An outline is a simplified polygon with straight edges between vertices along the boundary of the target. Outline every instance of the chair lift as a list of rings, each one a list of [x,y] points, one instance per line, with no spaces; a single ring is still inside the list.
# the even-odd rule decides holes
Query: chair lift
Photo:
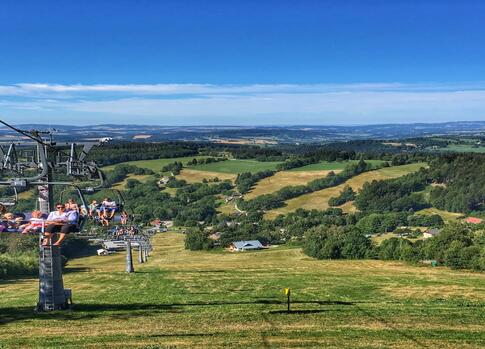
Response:
[[[12,207],[16,205],[18,201],[18,193],[17,188],[13,187],[13,192],[14,192],[12,196],[7,197],[0,197],[0,204],[7,208],[10,207]]]
[[[122,213],[125,209],[125,201],[123,196],[120,190],[115,189],[111,188],[104,188],[103,190],[104,192],[108,191],[113,193],[113,195],[106,195],[106,197],[115,198],[116,207],[115,208],[115,213],[113,217],[108,221],[112,222],[116,222],[117,223],[121,221],[121,215]],[[94,190],[89,191],[89,193],[95,192],[94,191]],[[91,189],[93,188],[88,188]]]
[[[87,207],[84,197],[80,188],[72,183],[66,182],[51,182],[45,183],[53,186],[69,186],[73,187],[78,196],[81,203],[80,207],[84,206]],[[76,232],[81,232],[87,220],[87,215],[83,215],[79,214],[78,219],[76,225]],[[17,197],[18,197],[16,188],[14,187],[16,201],[12,201],[10,205],[2,199],[0,199],[0,203],[7,207],[13,207],[18,203]],[[25,218],[26,223],[31,216],[31,212],[21,212]],[[61,193],[65,191],[64,189]]]
[[[86,211],[88,207],[83,194],[82,189],[75,185],[71,183],[54,182],[50,183],[55,186],[56,185],[64,185],[71,186],[73,189],[66,188],[60,192],[60,202],[65,203],[64,196],[68,190],[70,193],[75,192],[79,198],[81,204],[78,204],[79,210],[77,228],[77,232],[81,232],[84,226],[88,219],[87,211],[83,213],[83,207]]]

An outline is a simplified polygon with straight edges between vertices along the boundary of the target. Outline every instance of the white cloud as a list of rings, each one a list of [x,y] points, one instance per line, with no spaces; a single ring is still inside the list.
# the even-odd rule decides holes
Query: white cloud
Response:
[[[394,122],[430,122],[456,120],[476,120],[485,119],[485,84],[478,83],[448,84],[407,84],[393,83],[327,84],[302,85],[290,84],[217,85],[205,84],[187,84],[71,85],[23,83],[9,86],[0,86],[0,111],[7,116],[9,112],[24,118],[52,118],[52,122],[68,115],[75,115],[76,120],[97,120],[101,116],[100,122],[176,124],[245,124],[316,123],[346,124]]]

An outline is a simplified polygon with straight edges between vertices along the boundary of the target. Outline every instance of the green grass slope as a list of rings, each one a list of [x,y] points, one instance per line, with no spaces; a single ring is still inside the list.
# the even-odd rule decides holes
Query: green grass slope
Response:
[[[168,158],[148,160],[144,160],[130,161],[122,163],[123,164],[133,165],[141,168],[145,168],[150,169],[156,172],[160,172],[163,166],[176,161],[181,162],[185,165],[189,161],[195,158],[200,159],[207,158],[207,156],[189,156],[191,157]],[[108,171],[114,168],[117,165],[104,166],[102,170]]]
[[[190,252],[183,249],[183,235],[171,233],[155,236],[154,245],[155,249],[147,264],[135,265],[136,274],[124,274],[124,253],[103,257],[94,256],[70,261],[64,278],[65,286],[73,289],[75,307],[72,312],[33,314],[33,307],[37,299],[37,279],[23,279],[0,282],[0,348],[283,348],[480,348],[485,344],[485,316],[483,309],[485,298],[485,275],[442,268],[415,267],[396,262],[376,261],[319,261],[306,257],[299,249],[275,248],[266,251],[247,253]],[[291,287],[293,297],[292,313],[287,314],[283,292],[284,287]]]
[[[275,219],[278,215],[290,213],[300,208],[303,208],[309,210],[314,209],[321,210],[325,210],[329,208],[328,202],[331,197],[339,196],[339,194],[347,185],[351,187],[356,191],[360,190],[365,183],[375,180],[383,180],[395,178],[417,171],[420,168],[427,165],[424,163],[415,163],[401,166],[388,167],[363,173],[352,178],[340,185],[306,194],[286,201],[286,206],[269,211],[265,214],[265,218],[270,219]],[[352,207],[346,207],[346,211],[352,211]]]
[[[296,168],[290,169],[289,171],[312,171],[335,170],[343,170],[350,163],[355,163],[359,160],[352,160],[350,161],[333,161],[335,162],[324,161]],[[364,160],[368,163],[379,165],[384,161],[378,160]]]
[[[230,160],[206,164],[189,167],[190,169],[202,171],[216,172],[225,173],[236,174],[246,172],[251,172],[253,173],[265,170],[275,170],[278,164],[282,162],[264,162],[253,160],[248,160],[232,159]]]

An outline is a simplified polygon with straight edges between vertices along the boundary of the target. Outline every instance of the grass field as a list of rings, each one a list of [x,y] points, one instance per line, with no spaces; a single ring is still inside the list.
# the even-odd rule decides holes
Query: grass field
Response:
[[[166,188],[162,191],[165,193],[168,193],[171,197],[175,197],[176,195],[177,188],[173,188],[165,187]]]
[[[148,160],[130,161],[122,163],[123,164],[133,165],[141,168],[145,168],[153,170],[155,172],[160,172],[163,166],[176,161],[181,162],[185,165],[189,161],[195,158],[200,159],[207,158],[207,156],[189,156],[191,157],[170,158],[156,159],[152,160]],[[109,165],[111,166],[106,166],[101,169],[108,171],[113,169],[117,165]]]
[[[126,188],[126,184],[129,179],[133,179],[137,180],[141,182],[145,182],[149,179],[153,178],[153,176],[151,175],[140,175],[128,174],[126,178],[122,181],[113,185],[112,188],[114,189],[121,190],[125,190]]]
[[[183,169],[180,174],[176,176],[178,180],[179,179],[183,179],[189,183],[202,182],[204,178],[208,180],[210,179],[219,178],[221,181],[229,179],[229,180],[234,181],[237,176],[236,174],[216,172],[202,171],[197,170],[193,169]]]
[[[235,204],[232,200],[232,202],[224,203],[217,208],[217,211],[224,214],[229,215],[233,214],[237,212],[235,208]]]
[[[449,223],[454,222],[460,219],[465,217],[464,214],[451,212],[442,210],[433,207],[431,208],[427,208],[416,212],[417,214],[430,215],[438,214],[439,215],[443,218],[443,220]]]
[[[272,219],[281,214],[286,214],[294,211],[299,208],[324,210],[329,208],[328,201],[331,197],[338,196],[345,186],[348,185],[357,191],[367,182],[374,180],[382,180],[396,178],[415,171],[426,165],[423,163],[417,163],[408,165],[389,167],[364,173],[352,178],[343,184],[304,195],[286,201],[286,206],[270,211],[265,214],[265,218]],[[353,210],[348,204],[343,207],[351,211]]]
[[[468,152],[481,153],[485,153],[485,147],[481,146],[475,147],[471,145],[461,144],[449,144],[448,146],[443,148],[439,148],[439,150],[454,152]]]
[[[246,172],[251,172],[253,173],[265,170],[275,170],[278,164],[282,162],[263,162],[252,160],[245,160],[233,159],[235,160],[230,160],[200,165],[190,167],[190,169],[202,171],[222,173],[236,174]]]
[[[124,253],[103,257],[94,256],[71,261],[64,277],[65,286],[73,289],[75,307],[72,312],[34,314],[32,310],[37,298],[37,279],[21,279],[0,282],[0,348],[7,348],[324,348],[479,348],[485,346],[485,274],[455,271],[444,268],[415,267],[392,261],[318,261],[307,257],[297,248],[289,249],[280,247],[261,252],[233,253],[190,252],[183,249],[183,235],[171,233],[157,236],[154,241],[155,249],[147,264],[135,265],[136,274],[124,274]],[[283,290],[286,286],[292,288],[292,313],[287,314]]]
[[[323,161],[318,163],[307,165],[302,167],[294,168],[288,171],[297,171],[295,172],[304,171],[315,171],[342,170],[350,163],[354,163],[359,161],[356,160],[349,161],[345,161],[335,162]],[[364,160],[367,162],[373,164],[380,164],[384,161],[378,160]]]
[[[314,171],[284,171],[278,172],[274,175],[260,180],[256,185],[249,193],[245,194],[245,199],[252,199],[260,195],[272,193],[286,186],[300,185],[304,185],[313,180],[327,176],[330,171]],[[342,170],[336,170],[333,172],[337,173]]]

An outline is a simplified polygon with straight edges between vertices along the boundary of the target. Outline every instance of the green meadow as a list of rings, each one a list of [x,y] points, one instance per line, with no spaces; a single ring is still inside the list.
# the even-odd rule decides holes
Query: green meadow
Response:
[[[223,252],[191,252],[183,249],[183,234],[169,233],[154,237],[154,250],[147,264],[135,265],[135,274],[124,274],[124,252],[104,257],[94,256],[69,261],[64,277],[65,287],[72,288],[75,306],[72,311],[36,314],[32,311],[37,298],[38,281],[34,279],[19,279],[0,282],[0,348],[288,348],[482,348],[485,344],[485,274],[454,270],[442,267],[417,267],[394,261],[357,260],[351,261],[314,260],[304,255],[299,248],[275,247],[262,251],[237,253]],[[292,296],[291,312],[287,313],[283,290],[290,287]]]
[[[209,156],[188,156],[190,157],[168,158],[148,160],[144,160],[130,161],[122,163],[123,164],[132,165],[136,166],[140,168],[145,168],[150,169],[156,172],[160,172],[163,166],[167,165],[174,162],[182,162],[185,166],[187,162],[193,160],[194,158],[199,159],[203,159]],[[103,170],[109,171],[109,170],[113,169],[116,165],[104,166]]]
[[[352,160],[350,161],[323,161],[313,164],[312,164],[292,169],[288,171],[311,171],[332,170],[343,170],[350,163],[355,163],[359,161],[355,160]],[[378,160],[365,160],[366,162],[377,165],[382,163],[384,161]]]
[[[235,174],[246,172],[250,172],[254,173],[259,171],[268,170],[275,170],[278,164],[282,162],[264,162],[253,160],[230,159],[230,160],[194,166],[189,167],[190,169],[202,171],[215,172]]]

